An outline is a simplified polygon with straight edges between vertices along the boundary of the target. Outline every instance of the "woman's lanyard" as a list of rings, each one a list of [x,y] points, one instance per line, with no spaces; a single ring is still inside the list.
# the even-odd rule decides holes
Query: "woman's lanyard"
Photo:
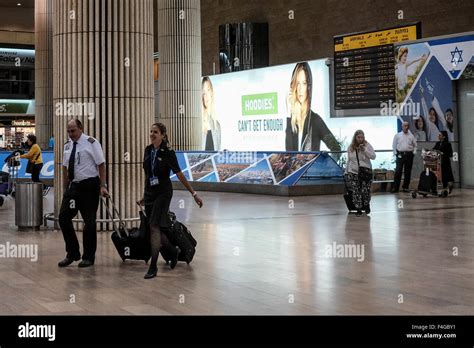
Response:
[[[156,159],[157,152],[158,150],[154,148],[153,147],[151,154],[151,176],[154,176],[154,170]]]

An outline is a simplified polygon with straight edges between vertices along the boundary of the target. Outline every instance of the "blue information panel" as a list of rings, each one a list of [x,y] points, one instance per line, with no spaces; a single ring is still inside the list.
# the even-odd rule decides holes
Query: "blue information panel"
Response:
[[[43,167],[40,174],[40,179],[54,179],[54,152],[50,151],[43,151],[42,153],[43,163]],[[20,167],[15,167],[15,171],[18,170],[18,178],[24,179],[25,178],[31,178],[31,174],[25,173],[28,161],[27,159],[21,159],[20,163]],[[9,168],[5,160],[12,152],[0,152],[0,171],[6,172],[10,172],[14,168]]]
[[[301,178],[305,178],[305,185],[310,181],[315,184],[322,183],[321,179],[329,180],[334,179],[339,179],[343,177],[343,170],[329,155],[319,152],[231,152],[181,152],[177,153],[181,168],[190,181],[236,183],[292,186],[297,185]],[[173,175],[170,179],[177,181],[177,177]],[[308,171],[311,175],[305,175]]]
[[[189,181],[208,182],[217,182],[275,185],[294,186],[304,177],[305,184],[308,184],[308,180],[316,184],[320,183],[322,178],[327,179],[343,178],[343,171],[331,157],[321,152],[302,153],[294,152],[229,152],[177,152],[178,162],[183,173]],[[54,152],[43,151],[42,155],[44,164],[40,175],[40,179],[54,179]],[[6,172],[12,171],[4,161],[11,153],[0,152],[0,170]],[[31,178],[30,174],[25,174],[27,159],[21,159],[21,166],[17,167],[19,178]],[[170,179],[177,181],[177,177],[173,174]]]

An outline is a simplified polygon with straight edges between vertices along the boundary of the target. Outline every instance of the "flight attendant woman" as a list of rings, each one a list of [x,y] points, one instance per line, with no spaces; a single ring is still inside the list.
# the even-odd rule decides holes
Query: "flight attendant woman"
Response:
[[[149,269],[144,278],[149,279],[155,277],[157,273],[157,261],[161,246],[171,250],[173,247],[176,253],[171,261],[171,267],[174,268],[178,259],[179,249],[174,247],[170,242],[163,230],[169,227],[170,222],[168,216],[169,208],[173,193],[172,184],[170,178],[170,171],[173,171],[179,179],[192,195],[199,207],[203,207],[203,202],[191,186],[181,171],[175,152],[169,144],[165,125],[161,123],[154,123],[150,130],[150,138],[151,144],[145,148],[143,166],[145,173],[145,188],[140,204],[145,206],[145,210],[150,228],[151,253],[152,257]]]

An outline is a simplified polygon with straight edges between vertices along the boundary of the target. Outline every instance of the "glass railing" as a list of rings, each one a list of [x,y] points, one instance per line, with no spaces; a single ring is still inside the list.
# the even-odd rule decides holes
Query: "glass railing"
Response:
[[[371,161],[374,174],[374,182],[389,181],[393,181],[395,168],[396,166],[395,157],[392,150],[375,150],[376,154],[376,159]],[[339,166],[345,170],[348,158],[347,157],[347,151],[342,152],[327,152],[337,163]]]

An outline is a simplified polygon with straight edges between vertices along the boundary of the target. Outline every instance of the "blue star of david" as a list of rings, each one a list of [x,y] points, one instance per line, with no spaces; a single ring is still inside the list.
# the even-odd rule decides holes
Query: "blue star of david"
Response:
[[[454,51],[451,51],[452,58],[451,63],[455,63],[456,64],[462,62],[463,62],[462,56],[463,50],[459,50],[457,46],[456,46]],[[456,55],[458,56],[456,59]]]

